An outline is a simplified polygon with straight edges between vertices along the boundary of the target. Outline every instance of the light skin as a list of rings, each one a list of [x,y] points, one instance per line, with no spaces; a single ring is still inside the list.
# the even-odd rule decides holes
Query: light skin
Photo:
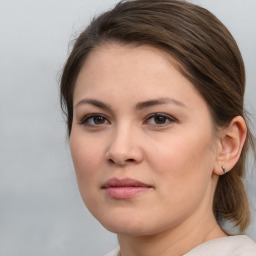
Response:
[[[90,53],[79,74],[75,87],[73,99],[74,105],[74,114],[70,139],[71,151],[80,192],[86,205],[91,212],[108,230],[117,233],[122,256],[166,255],[171,256],[182,255],[203,242],[226,236],[217,223],[212,210],[212,202],[219,175],[223,175],[222,164],[228,172],[238,161],[246,135],[246,126],[242,117],[235,117],[228,127],[215,131],[207,104],[191,83],[172,65],[166,54],[157,49],[147,46],[118,45],[113,43],[100,46]],[[114,178],[120,180],[128,178],[147,184],[147,188],[135,192],[131,189],[106,190],[104,184]]]

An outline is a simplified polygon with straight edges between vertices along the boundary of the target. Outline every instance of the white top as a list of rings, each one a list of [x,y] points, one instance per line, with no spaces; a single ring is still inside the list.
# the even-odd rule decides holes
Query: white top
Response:
[[[229,236],[222,238],[212,240],[204,243],[196,247],[189,252],[182,256],[256,256],[256,245],[248,236],[242,235],[239,235],[235,236]],[[115,250],[111,252],[104,256],[119,256],[119,248],[116,248]]]

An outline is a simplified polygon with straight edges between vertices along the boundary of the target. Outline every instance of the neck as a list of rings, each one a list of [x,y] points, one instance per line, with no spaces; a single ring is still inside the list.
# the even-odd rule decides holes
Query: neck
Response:
[[[198,217],[197,222],[193,221],[189,223],[197,223],[195,224],[183,223],[180,225],[170,229],[163,231],[153,235],[138,236],[134,236],[123,234],[119,234],[118,238],[121,250],[121,256],[153,256],[157,255],[166,256],[180,256],[185,254],[200,244],[207,241],[227,236],[220,228],[213,215],[208,218],[203,220]]]

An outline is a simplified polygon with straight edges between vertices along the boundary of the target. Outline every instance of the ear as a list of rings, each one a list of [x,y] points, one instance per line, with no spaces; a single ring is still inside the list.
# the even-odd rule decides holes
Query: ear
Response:
[[[229,126],[220,131],[219,141],[218,142],[217,157],[213,172],[218,175],[222,175],[231,170],[235,165],[239,159],[247,134],[247,127],[244,119],[240,116],[235,116],[232,120],[229,125]]]

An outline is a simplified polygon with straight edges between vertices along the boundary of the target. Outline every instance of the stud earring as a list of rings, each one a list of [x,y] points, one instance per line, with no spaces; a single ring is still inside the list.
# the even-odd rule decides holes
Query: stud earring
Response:
[[[226,169],[223,165],[222,167],[223,173],[226,174]]]

